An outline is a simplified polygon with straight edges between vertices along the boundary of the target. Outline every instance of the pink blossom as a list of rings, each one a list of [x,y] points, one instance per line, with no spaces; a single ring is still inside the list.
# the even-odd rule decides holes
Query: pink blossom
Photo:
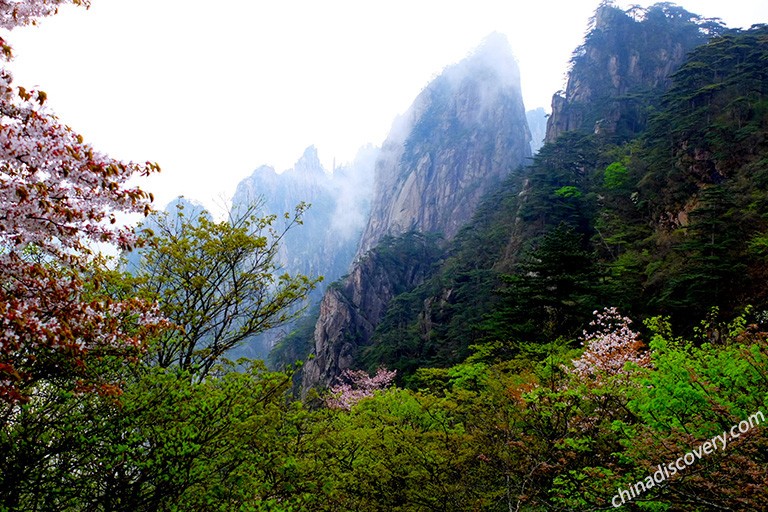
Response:
[[[368,373],[362,370],[345,370],[337,380],[338,383],[330,387],[330,394],[326,397],[325,402],[326,406],[333,409],[338,409],[349,410],[362,399],[373,395],[375,391],[387,388],[392,382],[396,375],[396,371],[389,371],[380,366],[375,375],[369,377]]]
[[[581,377],[599,380],[605,376],[612,376],[626,373],[625,365],[630,362],[642,367],[647,367],[651,364],[648,353],[643,350],[643,345],[638,333],[630,329],[631,319],[622,316],[616,308],[606,308],[601,312],[595,311],[596,318],[590,324],[591,329],[583,332],[583,344],[585,349],[581,357],[573,361],[573,372]]]
[[[9,30],[19,26],[23,26],[36,23],[37,19],[55,14],[59,6],[65,4],[73,4],[88,7],[91,1],[87,0],[0,0],[0,27]]]
[[[135,175],[147,175],[160,169],[154,163],[139,164],[116,161],[95,150],[47,109],[45,92],[15,86],[8,70],[0,67],[0,281],[3,285],[0,289],[0,400],[12,401],[23,400],[23,389],[38,380],[54,377],[78,377],[84,388],[94,388],[93,383],[83,379],[86,355],[95,350],[119,353],[139,346],[145,329],[158,322],[152,306],[136,299],[113,301],[92,299],[92,288],[78,276],[95,260],[90,248],[96,242],[105,242],[128,248],[137,242],[132,230],[116,222],[116,213],[149,213],[152,199],[150,194],[128,184]],[[87,0],[0,0],[0,27],[7,29],[36,23],[38,18],[54,14],[61,4],[89,5]],[[0,63],[12,57],[10,45],[0,36]]]

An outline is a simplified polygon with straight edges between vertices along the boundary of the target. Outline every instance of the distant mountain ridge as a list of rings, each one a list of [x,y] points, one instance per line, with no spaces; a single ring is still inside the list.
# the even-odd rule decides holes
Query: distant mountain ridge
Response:
[[[527,121],[531,135],[531,152],[535,155],[544,143],[546,135],[547,124],[549,116],[543,108],[541,107],[531,110],[526,112]]]
[[[281,244],[279,255],[280,270],[291,274],[302,274],[312,277],[323,276],[324,282],[307,298],[310,304],[318,302],[326,286],[346,273],[353,259],[370,205],[373,164],[379,150],[371,145],[360,149],[354,161],[329,171],[322,166],[316,148],[310,145],[292,168],[279,173],[269,166],[261,166],[239,183],[232,200],[231,215],[236,216],[254,206],[260,215],[274,214],[281,215],[286,212],[292,212],[299,203],[304,202],[310,205],[303,218],[303,224],[288,232]],[[265,358],[271,347],[289,331],[290,327],[267,333],[258,340],[238,349],[238,355]]]

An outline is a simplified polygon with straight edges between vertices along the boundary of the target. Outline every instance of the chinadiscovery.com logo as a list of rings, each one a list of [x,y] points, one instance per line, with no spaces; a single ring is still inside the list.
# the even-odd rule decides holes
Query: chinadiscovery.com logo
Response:
[[[612,506],[618,507],[639,496],[656,485],[660,484],[690,466],[697,460],[718,450],[725,450],[729,441],[739,437],[761,423],[765,422],[765,417],[762,412],[758,411],[739,423],[708,440],[674,461],[664,465],[657,465],[657,471],[647,477],[624,489],[618,489],[618,493],[612,497]]]

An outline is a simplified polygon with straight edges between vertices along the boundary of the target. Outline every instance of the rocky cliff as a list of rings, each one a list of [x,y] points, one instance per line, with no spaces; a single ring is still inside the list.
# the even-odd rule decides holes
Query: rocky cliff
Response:
[[[304,368],[303,376],[305,388],[320,384],[330,384],[343,369],[354,367],[359,358],[359,350],[371,337],[387,311],[390,302],[394,297],[423,283],[432,273],[442,254],[438,246],[436,237],[412,232],[397,238],[387,237],[376,247],[354,265],[351,272],[344,280],[331,286],[324,295],[314,333],[315,347],[314,357]]]
[[[587,130],[613,137],[619,140],[627,140],[645,128],[649,112],[649,98],[660,98],[660,93],[669,88],[671,75],[684,61],[688,52],[724,28],[715,20],[707,20],[669,3],[660,3],[645,9],[636,6],[626,11],[609,4],[603,4],[596,11],[584,43],[573,54],[566,89],[555,94],[552,100],[552,112],[547,125],[546,142],[552,142],[565,131]]]
[[[470,217],[483,194],[504,176],[530,156],[530,135],[525,118],[525,110],[520,92],[520,77],[516,63],[505,37],[494,33],[467,59],[448,68],[423,90],[407,113],[396,122],[377,162],[371,214],[360,245],[359,255],[373,248],[384,235],[397,235],[412,230],[423,232],[440,232],[450,239]]]
[[[418,241],[415,234],[440,234],[449,241],[470,218],[481,198],[514,169],[524,164],[531,155],[530,136],[520,89],[519,72],[506,39],[499,35],[492,35],[474,52],[463,61],[448,68],[422,91],[406,114],[396,121],[376,163],[374,192],[370,216],[358,250],[358,259],[347,278],[326,293],[314,331],[314,357],[304,366],[303,389],[330,384],[342,371],[355,365],[360,349],[366,346],[394,296],[416,286],[427,276],[438,253],[433,237]],[[382,266],[381,242],[386,241],[384,254],[394,253],[413,257],[395,257],[400,263],[392,268]]]

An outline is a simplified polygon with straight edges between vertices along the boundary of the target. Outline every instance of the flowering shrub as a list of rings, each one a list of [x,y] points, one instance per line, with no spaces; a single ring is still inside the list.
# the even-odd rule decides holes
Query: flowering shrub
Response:
[[[146,213],[150,211],[151,195],[127,184],[134,175],[147,175],[158,170],[157,164],[124,163],[97,152],[69,127],[61,123],[45,106],[46,93],[14,86],[10,72],[0,67],[0,400],[14,402],[26,399],[24,388],[41,379],[77,377],[88,390],[94,387],[85,378],[85,356],[92,352],[115,354],[136,348],[145,334],[144,328],[156,323],[152,306],[132,298],[112,300],[99,291],[99,280],[94,278],[95,258],[90,248],[95,243],[109,243],[128,249],[136,243],[131,228],[118,224],[116,213]],[[7,29],[35,23],[37,18],[55,13],[59,5],[69,3],[88,6],[83,0],[26,0],[0,2],[0,27]],[[0,63],[9,61],[13,55],[10,46],[0,36]]]
[[[329,395],[325,400],[326,406],[333,409],[338,409],[349,410],[362,399],[373,395],[375,391],[387,388],[391,384],[395,377],[397,371],[389,371],[384,368],[379,368],[374,376],[369,376],[368,373],[362,370],[345,370],[338,379],[340,382],[338,384],[331,386]]]
[[[581,377],[599,380],[605,376],[613,376],[626,373],[625,365],[630,362],[643,367],[647,367],[651,364],[649,354],[643,350],[643,345],[638,333],[629,328],[632,320],[627,317],[622,316],[616,308],[606,308],[601,312],[595,311],[595,318],[590,324],[591,330],[583,333],[583,344],[585,349],[581,357],[573,361],[573,372]]]

